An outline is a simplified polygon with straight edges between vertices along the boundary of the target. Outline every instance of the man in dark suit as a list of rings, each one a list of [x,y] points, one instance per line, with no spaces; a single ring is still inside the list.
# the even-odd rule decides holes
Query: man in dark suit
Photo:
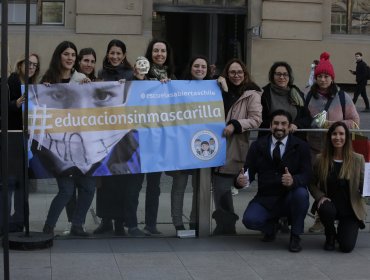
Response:
[[[353,101],[354,105],[356,103],[359,96],[360,95],[361,95],[364,101],[365,105],[365,110],[362,112],[370,112],[370,110],[369,101],[367,96],[366,89],[368,73],[367,74],[368,70],[367,64],[363,61],[361,52],[357,52],[355,53],[356,65],[356,69],[355,71],[351,70],[348,70],[354,75],[356,75],[356,81],[357,85],[354,94]]]
[[[248,152],[245,164],[235,181],[235,187],[240,188],[248,187],[251,182],[255,180],[256,173],[258,176],[258,190],[256,195],[250,202],[247,207],[243,216],[243,224],[249,229],[262,231],[264,234],[262,241],[268,242],[274,240],[276,235],[278,219],[281,217],[287,217],[291,225],[291,233],[289,247],[290,252],[299,252],[302,248],[300,244],[300,235],[304,230],[304,220],[308,210],[309,204],[309,195],[307,188],[312,173],[311,166],[311,158],[308,144],[302,140],[294,136],[289,134],[290,127],[292,120],[291,114],[283,110],[276,110],[271,115],[270,128],[272,129],[270,134],[259,138],[252,144]]]

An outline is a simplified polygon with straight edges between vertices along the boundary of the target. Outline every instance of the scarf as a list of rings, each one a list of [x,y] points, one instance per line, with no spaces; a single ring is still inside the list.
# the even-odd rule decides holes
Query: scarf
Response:
[[[148,75],[150,78],[154,78],[158,80],[166,79],[169,78],[167,73],[168,67],[163,65],[164,66],[162,66],[152,63],[149,71]]]
[[[299,93],[296,87],[293,86],[293,87],[282,88],[277,86],[273,84],[271,84],[271,92],[278,95],[283,96],[288,96],[288,99],[291,105],[302,107],[304,107],[304,101],[300,94]]]

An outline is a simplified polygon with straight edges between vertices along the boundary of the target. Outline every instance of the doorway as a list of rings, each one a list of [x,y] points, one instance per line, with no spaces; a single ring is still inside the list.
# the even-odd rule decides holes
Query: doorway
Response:
[[[219,73],[221,72],[224,66],[229,59],[236,57],[245,61],[246,56],[245,53],[246,48],[245,33],[245,29],[246,15],[238,14],[233,15],[229,14],[190,13],[158,12],[157,18],[153,24],[153,37],[166,39],[170,44],[174,51],[174,57],[176,69],[175,73],[177,78],[181,78],[188,62],[192,56],[200,54],[208,57],[211,64],[215,64]]]

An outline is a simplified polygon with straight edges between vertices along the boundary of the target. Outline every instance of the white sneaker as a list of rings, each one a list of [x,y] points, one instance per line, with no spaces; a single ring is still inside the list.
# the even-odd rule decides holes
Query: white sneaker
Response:
[[[232,186],[231,188],[231,192],[233,196],[237,195],[239,192],[237,188],[236,190],[236,188]]]
[[[63,235],[69,235],[70,234],[71,226],[72,228],[72,223],[70,222],[69,221],[65,229],[62,234]]]

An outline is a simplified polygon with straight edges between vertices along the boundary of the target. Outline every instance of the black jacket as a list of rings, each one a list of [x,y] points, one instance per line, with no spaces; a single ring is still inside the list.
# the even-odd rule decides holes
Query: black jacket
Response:
[[[249,170],[250,182],[254,181],[257,173],[258,175],[258,190],[255,199],[264,205],[267,209],[272,209],[275,203],[285,196],[289,192],[288,188],[282,185],[281,180],[282,175],[286,166],[291,174],[292,174],[294,182],[292,188],[306,188],[310,181],[312,174],[311,158],[310,154],[309,145],[304,141],[292,135],[288,135],[287,145],[280,165],[276,166],[273,161],[270,151],[270,148],[272,139],[271,134],[262,137],[253,142],[248,152],[244,168],[244,170]]]
[[[356,83],[361,84],[366,84],[367,82],[367,64],[362,60],[356,62],[356,70],[354,74],[356,75]]]
[[[22,122],[23,124],[22,115],[22,107],[18,108],[17,108],[16,104],[16,100],[21,97],[21,81],[18,74],[14,72],[10,75],[8,79],[9,93],[9,104],[8,109],[9,107],[8,116],[8,129],[11,130],[22,130]]]

